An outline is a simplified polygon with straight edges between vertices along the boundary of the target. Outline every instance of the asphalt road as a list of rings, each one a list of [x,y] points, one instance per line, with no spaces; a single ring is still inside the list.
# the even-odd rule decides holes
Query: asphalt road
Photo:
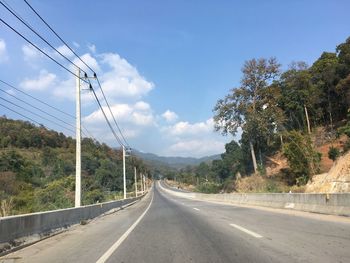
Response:
[[[148,196],[136,204],[114,214],[97,219],[84,226],[77,226],[66,232],[55,236],[8,255],[1,262],[105,262],[148,262],[152,263],[185,262],[350,262],[350,221],[342,220],[329,221],[326,217],[321,220],[306,216],[272,212],[273,211],[240,207],[192,200],[176,197],[166,193],[157,184]]]

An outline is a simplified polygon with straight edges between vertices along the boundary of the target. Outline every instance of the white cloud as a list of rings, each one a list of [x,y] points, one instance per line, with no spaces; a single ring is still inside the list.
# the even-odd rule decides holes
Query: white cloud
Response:
[[[216,154],[221,153],[225,151],[225,142],[217,140],[207,140],[209,139],[203,140],[194,139],[192,140],[186,140],[177,142],[173,144],[167,149],[168,155],[179,156],[194,156],[199,157]]]
[[[6,42],[2,39],[0,39],[0,63],[3,62],[7,61],[8,60],[8,56],[6,46]]]
[[[88,44],[87,46],[90,51],[90,52],[95,53],[96,53],[96,46],[93,44]]]
[[[117,121],[123,123],[130,124],[138,126],[146,126],[153,125],[155,122],[153,114],[149,104],[142,101],[132,104],[119,104],[111,105],[111,110]],[[98,124],[105,121],[104,115],[100,109],[95,111],[83,119],[87,123]],[[110,121],[113,122],[113,119],[109,112],[109,110],[107,107],[103,107],[104,110]]]
[[[70,58],[74,56],[74,55],[70,49],[65,45],[62,45],[56,48],[60,53],[68,58]],[[55,56],[59,56],[61,58],[62,58],[61,55],[58,54],[57,52],[53,51],[55,55]]]
[[[90,53],[87,53],[79,57],[96,72],[98,72],[100,71],[100,67],[98,62],[97,61]],[[73,61],[77,66],[86,71],[90,73],[89,69],[87,67],[80,59],[77,58],[73,60]],[[74,66],[73,65],[72,70],[75,70]]]
[[[115,53],[107,53],[101,55],[102,59],[101,63],[108,66],[110,70],[101,75],[102,85],[105,91],[113,97],[119,97],[138,99],[145,95],[154,88],[154,84],[152,82],[148,82],[144,77],[140,75],[136,68],[130,64],[124,59]]]
[[[123,128],[122,131],[126,138],[131,138],[135,137],[141,133],[144,128],[151,127],[155,126],[155,119],[150,105],[142,101],[140,101],[134,104],[117,104],[111,105],[111,109],[116,120],[119,126]],[[87,128],[93,130],[98,138],[103,138],[103,142],[106,140],[105,133],[110,132],[108,128],[103,114],[100,109],[95,111],[82,119]],[[114,121],[107,107],[102,107],[112,125],[114,126]]]
[[[6,91],[6,92],[12,95],[15,95],[16,93],[14,89],[9,89],[7,90]]]
[[[177,120],[178,119],[178,115],[176,113],[169,110],[165,111],[161,116],[168,122],[173,122]]]
[[[34,59],[39,57],[41,55],[34,47],[29,44],[27,44],[22,46],[22,51],[24,56],[24,60],[26,61],[30,61]]]
[[[169,143],[168,147],[163,150],[163,154],[167,155],[178,156],[188,156],[199,157],[216,154],[224,152],[224,148],[225,144],[233,138],[228,137],[224,137],[214,131],[214,122],[212,118],[209,118],[208,120],[201,122],[191,123],[184,121],[177,122],[173,125],[167,126],[160,129],[163,135]]]
[[[153,83],[147,81],[144,77],[140,75],[135,67],[128,63],[125,59],[121,58],[118,54],[114,53],[99,54],[93,55],[87,53],[81,56],[82,60],[84,61],[97,73],[105,94],[110,104],[115,104],[125,100],[128,104],[131,101],[138,101],[155,87]],[[68,79],[64,79],[57,81],[56,86],[52,88],[53,94],[59,98],[73,100],[75,99],[74,93],[75,89],[74,90],[75,83],[74,76],[70,76]],[[77,58],[72,61],[84,70],[91,74],[91,71]],[[93,97],[88,93],[86,96],[82,95],[82,100],[91,101]],[[91,80],[93,87],[98,88],[97,84],[95,80]],[[74,65],[70,65],[70,70],[75,71]],[[135,105],[135,107],[141,107],[145,105]],[[32,55],[28,51],[28,55]]]
[[[191,124],[192,123],[182,121],[175,124],[171,126],[166,127],[162,130],[171,136],[184,136],[200,134],[208,134],[213,133],[214,127],[214,122],[212,118],[211,118],[204,122],[199,122]]]
[[[21,87],[27,90],[36,90],[40,91],[45,90],[49,87],[52,86],[56,79],[56,75],[52,73],[50,73],[45,70],[41,70],[39,76],[35,79],[29,79],[27,78],[23,81],[20,84]]]

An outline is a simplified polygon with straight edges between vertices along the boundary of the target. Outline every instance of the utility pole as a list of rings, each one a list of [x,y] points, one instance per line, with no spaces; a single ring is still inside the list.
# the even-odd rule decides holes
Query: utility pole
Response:
[[[143,176],[144,190],[145,192],[146,190],[146,178],[144,174]]]
[[[135,190],[135,196],[137,197],[138,196],[137,193],[137,174],[136,167],[134,167],[134,176]]]
[[[81,103],[80,96],[80,68],[77,68],[76,75],[77,75],[76,80],[76,170],[75,191],[75,207],[80,207],[81,205],[81,108],[80,101]]]
[[[125,162],[125,155],[126,155],[125,151],[125,147],[123,144],[122,148],[123,154],[123,187],[124,195],[124,199],[126,199],[126,177]]]
[[[142,194],[144,192],[143,183],[143,176],[141,172],[140,174],[140,178],[141,188]]]

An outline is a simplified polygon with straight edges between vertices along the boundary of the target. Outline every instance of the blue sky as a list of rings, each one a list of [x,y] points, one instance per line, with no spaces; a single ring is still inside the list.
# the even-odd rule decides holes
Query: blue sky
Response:
[[[320,56],[323,51],[334,51],[336,46],[350,36],[349,1],[333,0],[304,1],[300,0],[286,1],[275,0],[227,1],[86,1],[43,1],[31,0],[31,4],[78,53],[94,66],[101,80],[116,116],[131,146],[140,150],[164,155],[191,156],[202,156],[223,152],[225,143],[231,140],[232,136],[224,137],[213,131],[212,110],[217,100],[227,94],[231,88],[238,86],[241,76],[240,69],[246,59],[275,56],[285,69],[293,61],[306,61],[309,65]],[[50,61],[39,54],[8,29],[0,25],[0,78],[33,95],[74,115],[74,79]],[[83,90],[83,123],[96,138],[113,146],[117,146],[90,94]],[[57,47],[62,45],[20,0],[6,0],[8,4]],[[0,16],[43,48],[45,46],[1,7]],[[15,118],[22,118],[1,107],[0,113]],[[54,125],[38,120],[50,128],[62,130]],[[20,98],[19,92],[5,88]],[[61,47],[63,52],[69,53]]]

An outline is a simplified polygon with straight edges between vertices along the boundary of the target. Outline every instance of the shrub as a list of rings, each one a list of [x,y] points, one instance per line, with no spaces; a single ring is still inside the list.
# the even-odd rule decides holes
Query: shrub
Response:
[[[206,193],[218,193],[220,190],[222,185],[211,182],[206,182],[201,184],[195,189],[199,192]]]
[[[295,183],[299,185],[306,184],[310,177],[315,174],[319,172],[319,166],[321,158],[321,154],[316,151],[313,146],[310,137],[307,135],[303,136],[300,132],[296,131],[292,131],[287,134],[287,141],[284,145],[283,149],[283,153],[286,157],[288,161],[290,171],[288,171],[288,176],[294,178],[289,178],[290,181],[295,181]]]
[[[340,153],[338,149],[332,146],[332,147],[329,148],[328,154],[328,158],[334,161],[339,157]]]

